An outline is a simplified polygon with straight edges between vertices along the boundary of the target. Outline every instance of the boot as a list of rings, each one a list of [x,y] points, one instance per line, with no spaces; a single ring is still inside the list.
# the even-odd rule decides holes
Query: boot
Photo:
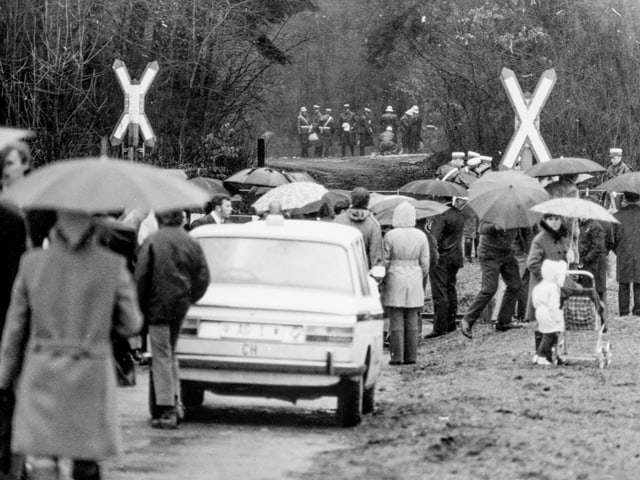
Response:
[[[391,331],[390,336],[390,349],[391,359],[389,364],[394,365],[398,365],[403,363],[404,357],[404,336],[403,331]]]
[[[414,330],[405,330],[404,341],[404,364],[415,364],[417,360],[417,352],[418,336],[418,332]]]

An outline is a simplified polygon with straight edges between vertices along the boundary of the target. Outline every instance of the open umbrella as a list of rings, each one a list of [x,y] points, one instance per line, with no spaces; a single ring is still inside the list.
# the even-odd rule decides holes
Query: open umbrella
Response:
[[[38,169],[5,191],[2,196],[23,208],[65,210],[82,212],[90,214],[124,210],[130,207],[163,211],[201,206],[211,197],[205,190],[190,184],[185,180],[152,166],[104,157],[96,158],[71,159],[55,162]]]
[[[540,162],[525,171],[526,175],[534,177],[542,177],[562,175],[603,172],[607,170],[599,164],[589,159],[572,157],[553,158],[547,162]]]
[[[341,203],[347,207],[350,205],[350,192],[345,190],[337,190],[329,190],[318,200],[313,201],[305,205],[298,209],[295,209],[292,213],[304,215],[319,212],[323,204],[327,204],[332,211],[337,203]]]
[[[291,183],[291,179],[283,172],[267,167],[260,167],[256,168],[249,168],[238,171],[223,181],[224,185],[230,184],[237,187],[244,186],[255,186],[274,187],[285,184]]]
[[[259,214],[268,210],[272,202],[279,202],[283,210],[290,210],[302,207],[313,201],[321,199],[327,190],[324,186],[311,182],[293,182],[276,187],[267,192],[255,202],[252,206]]]
[[[427,195],[439,197],[466,197],[468,193],[467,189],[455,183],[436,179],[424,179],[410,182],[399,189],[399,192],[404,194],[423,195]]]
[[[587,218],[609,222],[618,223],[614,216],[604,208],[595,202],[578,198],[568,197],[564,198],[556,198],[545,201],[531,208],[532,211],[544,214],[553,214],[565,217],[585,219]]]
[[[228,195],[230,194],[227,189],[223,185],[222,180],[218,179],[211,178],[205,177],[195,177],[188,180],[189,183],[197,186],[205,190],[212,196],[218,194],[224,194]]]
[[[369,209],[375,216],[378,221],[381,225],[392,225],[393,210],[400,204],[406,201],[414,206],[416,210],[416,219],[421,219],[440,214],[449,209],[450,206],[429,200],[417,200],[410,197],[399,195],[391,195],[389,196],[381,196],[384,198],[377,198],[374,202],[370,202]]]
[[[486,221],[505,229],[527,227],[536,223],[541,215],[528,210],[535,205],[549,199],[549,195],[537,180],[520,172],[511,170],[504,170],[497,172],[489,172],[472,184],[469,190],[469,198],[467,204],[477,215],[479,219]]]
[[[597,189],[602,189],[611,192],[632,192],[640,195],[640,172],[629,172],[610,179],[598,186]]]
[[[0,149],[5,147],[7,144],[32,136],[34,132],[24,129],[12,128],[4,127],[0,127]]]

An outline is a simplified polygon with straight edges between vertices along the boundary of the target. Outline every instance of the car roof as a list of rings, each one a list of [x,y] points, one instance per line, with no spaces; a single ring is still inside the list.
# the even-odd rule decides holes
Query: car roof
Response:
[[[269,219],[239,224],[228,223],[220,225],[209,224],[198,227],[191,231],[191,235],[197,238],[218,237],[272,238],[311,241],[317,241],[342,245],[349,245],[361,237],[360,231],[351,226],[322,221],[277,219],[273,221]]]

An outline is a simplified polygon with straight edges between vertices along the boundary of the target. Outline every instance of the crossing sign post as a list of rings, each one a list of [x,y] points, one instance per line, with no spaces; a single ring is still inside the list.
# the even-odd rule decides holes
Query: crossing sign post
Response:
[[[110,138],[111,145],[120,145],[124,139],[124,135],[128,132],[128,156],[130,160],[134,160],[134,156],[141,133],[145,144],[151,147],[155,145],[156,138],[144,110],[144,104],[145,96],[159,69],[158,61],[149,62],[139,82],[131,79],[125,64],[120,60],[116,59],[112,66],[124,94],[124,110]]]
[[[526,98],[522,91],[519,83],[514,72],[504,67],[500,78],[516,115],[516,129],[506,150],[501,161],[501,167],[513,168],[520,156],[526,157],[532,153],[539,162],[546,162],[552,158],[539,130],[539,115],[556,81],[555,69],[546,70],[542,75],[531,98]],[[530,151],[522,155],[526,150]]]

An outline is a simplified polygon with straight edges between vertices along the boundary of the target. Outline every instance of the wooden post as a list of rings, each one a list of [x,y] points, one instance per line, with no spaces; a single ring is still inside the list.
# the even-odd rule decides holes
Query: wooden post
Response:
[[[259,138],[257,141],[257,166],[260,167],[264,167],[265,165],[265,142],[264,138]]]

